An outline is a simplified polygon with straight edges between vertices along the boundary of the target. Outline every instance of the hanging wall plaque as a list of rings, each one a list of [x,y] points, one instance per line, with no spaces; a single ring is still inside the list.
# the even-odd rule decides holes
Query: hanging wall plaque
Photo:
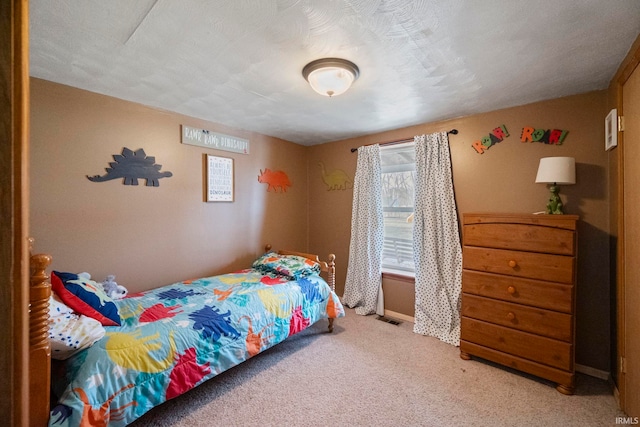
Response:
[[[617,114],[617,109],[612,109],[608,114],[605,119],[605,150],[609,150],[617,146],[618,119]]]
[[[237,153],[244,154],[249,154],[250,145],[249,140],[237,137],[214,132],[209,130],[193,128],[188,126],[182,125],[182,143],[185,144]]]
[[[210,155],[206,155],[206,202],[230,202],[234,201],[234,164],[232,158],[221,157]]]

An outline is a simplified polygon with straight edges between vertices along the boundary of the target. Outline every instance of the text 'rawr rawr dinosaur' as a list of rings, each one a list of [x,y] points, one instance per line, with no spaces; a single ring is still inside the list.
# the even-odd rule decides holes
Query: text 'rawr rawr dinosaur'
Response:
[[[166,177],[171,177],[172,173],[168,171],[160,172],[162,165],[156,164],[154,156],[147,156],[142,148],[134,151],[124,147],[121,155],[115,154],[113,157],[115,161],[109,163],[110,167],[105,169],[107,173],[104,175],[86,176],[90,181],[99,182],[122,178],[124,185],[138,185],[138,179],[146,179],[146,186],[159,187],[159,179]]]

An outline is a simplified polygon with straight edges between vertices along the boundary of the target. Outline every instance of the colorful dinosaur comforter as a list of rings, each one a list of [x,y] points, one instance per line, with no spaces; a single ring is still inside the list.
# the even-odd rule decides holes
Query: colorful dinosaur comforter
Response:
[[[106,335],[91,347],[66,360],[66,379],[63,388],[54,380],[54,387],[62,390],[58,403],[51,411],[49,426],[125,426],[157,405],[181,394],[201,383],[297,333],[320,319],[344,317],[344,310],[337,296],[320,276],[314,275],[291,281],[285,277],[250,269],[234,273],[178,283],[127,297],[117,301],[122,327],[106,327]]]

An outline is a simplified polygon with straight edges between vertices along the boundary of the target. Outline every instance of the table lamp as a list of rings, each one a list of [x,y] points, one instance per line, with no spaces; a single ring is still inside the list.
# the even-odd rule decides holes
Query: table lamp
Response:
[[[536,183],[544,183],[551,184],[550,188],[551,194],[546,210],[546,214],[563,214],[563,206],[559,194],[559,189],[558,184],[575,184],[575,158],[571,157],[546,157],[540,159],[539,167],[537,172]]]

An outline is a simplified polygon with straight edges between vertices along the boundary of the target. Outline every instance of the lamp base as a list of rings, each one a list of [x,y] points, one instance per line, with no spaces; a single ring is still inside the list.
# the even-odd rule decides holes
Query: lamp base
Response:
[[[560,215],[564,214],[563,209],[562,211],[563,206],[562,202],[559,196],[559,187],[555,184],[550,186],[550,190],[551,194],[549,201],[546,207],[546,213],[549,214],[560,214]]]

